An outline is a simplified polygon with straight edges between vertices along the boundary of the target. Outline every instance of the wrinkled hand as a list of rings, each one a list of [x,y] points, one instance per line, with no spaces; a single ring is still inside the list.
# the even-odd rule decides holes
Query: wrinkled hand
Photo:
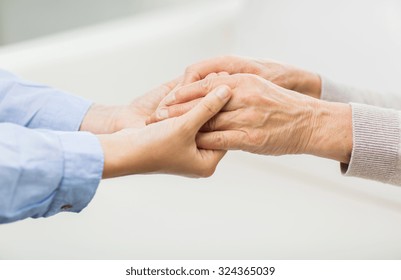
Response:
[[[128,128],[140,128],[145,126],[145,121],[156,109],[162,100],[171,90],[175,88],[182,79],[182,76],[176,79],[162,85],[135,99],[131,104],[122,106],[107,106],[96,104],[92,105],[85,116],[80,128],[81,131],[88,131],[97,134],[107,134],[116,132]]]
[[[230,99],[231,93],[227,87],[219,87],[212,92],[191,110],[181,116],[138,128],[125,129],[110,135],[98,135],[104,152],[105,161],[103,177],[107,178],[132,174],[155,173],[163,173],[174,174],[192,177],[206,177],[212,175],[218,163],[224,155],[226,151],[216,150],[204,150],[197,147],[196,140],[196,135],[201,127],[220,110]],[[148,113],[144,111],[144,116]]]
[[[198,147],[208,149],[238,149],[254,153],[272,155],[295,154],[305,153],[334,159],[344,162],[348,162],[352,148],[352,137],[351,110],[348,104],[331,103],[318,100],[278,86],[256,75],[244,74],[235,74],[237,75],[213,76],[182,87],[170,93],[164,108],[160,108],[164,113],[156,113],[152,115],[149,122],[160,121],[162,116],[167,117],[173,117],[181,114],[190,108],[191,101],[199,100],[217,86],[227,85],[231,88],[233,95],[230,101],[219,114],[202,127],[202,131],[197,138]]]
[[[302,93],[316,98],[320,98],[321,87],[321,83],[319,75],[297,68],[293,66],[271,60],[258,60],[250,58],[231,56],[223,56],[221,57],[213,58],[196,63],[188,67],[185,72],[183,84],[187,84],[201,80],[211,73],[216,73],[225,72],[229,74],[243,73],[254,74],[272,82],[282,87]]]

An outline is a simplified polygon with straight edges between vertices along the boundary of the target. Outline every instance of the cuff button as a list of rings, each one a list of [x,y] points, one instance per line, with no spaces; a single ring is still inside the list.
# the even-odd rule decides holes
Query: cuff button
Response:
[[[64,211],[72,208],[72,205],[68,204],[67,205],[63,205],[61,208],[61,210],[63,210]]]

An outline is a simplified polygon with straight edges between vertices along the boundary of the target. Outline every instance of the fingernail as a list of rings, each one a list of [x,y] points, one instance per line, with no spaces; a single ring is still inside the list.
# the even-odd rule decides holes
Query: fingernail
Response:
[[[163,109],[158,110],[157,115],[159,119],[164,119],[168,118],[168,110],[165,108]]]
[[[228,97],[229,93],[228,89],[225,87],[221,87],[216,90],[216,95],[222,99],[226,99]]]
[[[169,105],[170,104],[174,102],[175,100],[175,93],[173,92],[171,93],[165,97],[165,101],[164,99],[165,104]]]

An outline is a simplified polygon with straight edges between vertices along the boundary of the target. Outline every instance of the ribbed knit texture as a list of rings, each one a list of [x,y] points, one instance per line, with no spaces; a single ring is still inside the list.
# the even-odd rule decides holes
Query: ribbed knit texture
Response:
[[[323,77],[322,80],[322,93],[321,98],[328,101],[332,101],[350,103],[352,107],[353,141],[353,148],[351,158],[349,165],[341,164],[341,169],[344,174],[348,176],[353,176],[380,181],[386,183],[401,185],[401,153],[400,149],[401,141],[401,116],[399,111],[363,104],[351,102],[362,102],[380,106],[391,104],[390,100],[395,101],[399,98],[395,96],[388,96],[379,94],[375,94],[371,91],[366,91],[358,90],[342,85],[337,85]],[[399,102],[393,102],[393,107],[398,109],[401,105]]]
[[[390,182],[396,172],[396,168],[399,158],[399,148],[401,131],[400,130],[400,121],[399,114],[396,110],[385,109],[363,104],[351,103],[352,109],[353,135],[353,148],[351,160],[347,171],[344,173],[349,176],[354,176],[371,179],[383,182]]]

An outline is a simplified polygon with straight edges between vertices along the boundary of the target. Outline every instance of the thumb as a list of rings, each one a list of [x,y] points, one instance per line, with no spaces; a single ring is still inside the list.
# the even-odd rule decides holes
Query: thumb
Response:
[[[220,111],[229,100],[232,94],[230,88],[227,86],[220,86],[215,89],[205,96],[200,103],[199,103],[191,110],[184,115],[182,115],[186,118],[186,122],[198,130],[210,119]]]

